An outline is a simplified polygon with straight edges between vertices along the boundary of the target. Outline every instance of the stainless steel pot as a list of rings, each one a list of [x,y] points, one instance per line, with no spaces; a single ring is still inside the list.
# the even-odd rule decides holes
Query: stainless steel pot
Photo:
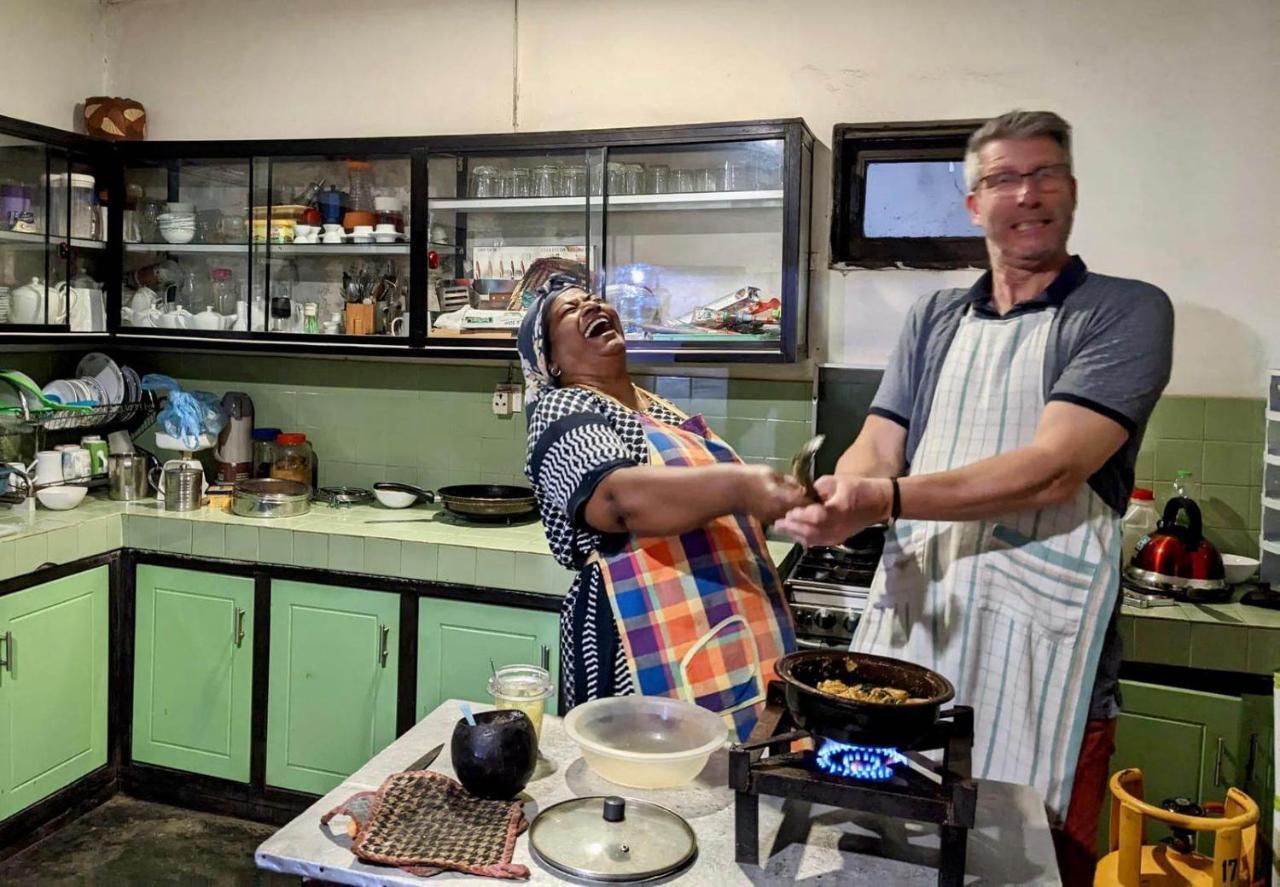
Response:
[[[183,512],[196,510],[201,508],[204,476],[201,468],[185,465],[176,465],[164,469],[164,507],[166,511]]]
[[[304,514],[310,510],[312,489],[309,485],[289,480],[273,478],[241,480],[235,484],[232,502],[232,512],[240,516],[269,519],[292,517]]]
[[[108,455],[108,467],[109,499],[117,501],[136,501],[149,497],[149,461],[146,455],[139,453],[119,453]]]

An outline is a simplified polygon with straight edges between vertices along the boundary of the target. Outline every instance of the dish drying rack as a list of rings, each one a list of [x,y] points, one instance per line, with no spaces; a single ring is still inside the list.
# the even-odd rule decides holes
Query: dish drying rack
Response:
[[[113,431],[122,430],[133,436],[148,427],[155,419],[164,401],[149,391],[142,391],[140,400],[134,403],[101,405],[90,407],[49,407],[21,387],[0,376],[0,384],[6,384],[17,393],[17,412],[11,409],[0,413],[0,451],[6,454],[0,461],[21,461],[24,466],[33,462],[38,451],[52,448],[54,444],[77,442],[84,434],[97,433],[104,437]],[[0,503],[21,504],[35,492],[34,488],[0,493]],[[106,473],[62,482],[96,488],[107,484]],[[16,454],[4,446],[7,438],[27,438],[30,442],[29,453],[21,440]]]

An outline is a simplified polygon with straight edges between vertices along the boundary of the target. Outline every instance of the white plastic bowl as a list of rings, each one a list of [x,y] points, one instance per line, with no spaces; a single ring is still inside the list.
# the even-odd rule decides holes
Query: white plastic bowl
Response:
[[[68,510],[77,506],[84,499],[88,489],[86,486],[79,486],[70,485],[44,488],[36,491],[36,496],[41,505],[51,510]]]
[[[415,494],[398,490],[379,489],[375,487],[373,491],[378,502],[387,508],[400,509],[412,506],[419,499]]]
[[[160,232],[164,240],[169,243],[176,244],[183,244],[190,243],[194,238],[195,233],[194,228],[161,228]]]
[[[1260,563],[1258,559],[1250,558],[1245,556],[1230,554],[1222,554],[1226,582],[1230,585],[1238,584],[1244,582],[1254,575],[1258,569]]]
[[[564,729],[579,747],[589,767],[602,778],[622,786],[649,789],[680,787],[692,781],[702,770],[711,754],[727,742],[729,725],[720,716],[693,704],[663,697],[624,696],[594,700],[575,707],[565,716]]]

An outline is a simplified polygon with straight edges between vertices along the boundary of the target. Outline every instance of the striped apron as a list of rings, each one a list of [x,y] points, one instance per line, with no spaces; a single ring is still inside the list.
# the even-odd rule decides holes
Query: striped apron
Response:
[[[1036,510],[1024,510],[981,521],[900,520],[890,529],[867,609],[855,633],[852,649],[909,660],[941,672],[955,684],[957,702],[975,708],[974,776],[1035,786],[1058,819],[1065,817],[1105,630],[1119,590],[1120,521],[1086,483],[1069,502]],[[1045,405],[1043,386],[1046,347],[1056,308],[981,320],[966,310],[941,370],[928,422],[911,466],[911,474],[939,473],[1030,444]]]
[[[777,572],[767,549],[763,529],[755,518],[732,513],[713,519],[702,527],[674,537],[631,537],[624,550],[612,555],[592,554],[599,564],[636,693],[685,699],[722,715],[741,741],[746,739],[757,720],[777,658],[795,649],[794,630]],[[710,431],[700,415],[684,419],[677,428],[640,414],[652,465],[682,468],[741,462],[733,450]],[[678,416],[677,408],[662,402]]]

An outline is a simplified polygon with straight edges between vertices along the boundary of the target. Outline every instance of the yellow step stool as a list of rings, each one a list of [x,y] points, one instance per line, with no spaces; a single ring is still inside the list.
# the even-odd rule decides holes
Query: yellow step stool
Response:
[[[1099,861],[1094,878],[1095,887],[1220,887],[1253,884],[1255,875],[1258,806],[1249,796],[1235,788],[1228,788],[1222,817],[1190,816],[1162,809],[1143,802],[1143,776],[1139,769],[1125,769],[1113,774],[1109,783],[1112,799],[1109,839],[1110,852]],[[1199,832],[1214,832],[1213,857],[1192,852],[1183,853],[1167,845],[1143,845],[1144,825],[1148,817],[1176,828]]]

